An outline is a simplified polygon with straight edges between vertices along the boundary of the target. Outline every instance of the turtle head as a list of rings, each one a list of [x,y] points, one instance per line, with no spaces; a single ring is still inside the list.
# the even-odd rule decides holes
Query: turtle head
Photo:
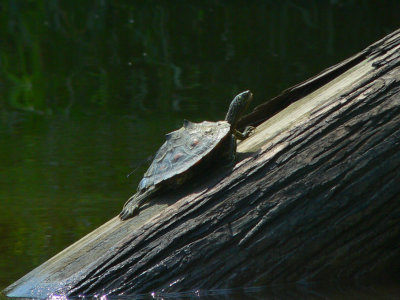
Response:
[[[237,95],[232,101],[229,107],[229,109],[225,118],[226,121],[231,124],[232,129],[236,129],[236,125],[238,121],[244,112],[248,107],[253,97],[253,94],[248,90]]]

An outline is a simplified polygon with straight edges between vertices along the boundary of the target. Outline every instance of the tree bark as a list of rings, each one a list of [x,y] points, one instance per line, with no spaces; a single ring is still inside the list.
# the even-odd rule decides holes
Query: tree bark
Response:
[[[259,124],[254,135],[239,144],[238,162],[230,169],[222,166],[207,175],[201,175],[179,189],[157,197],[136,217],[124,222],[115,218],[26,275],[5,290],[8,296],[47,296],[52,293],[75,295],[146,293],[152,291],[172,292],[201,288],[205,289],[265,285],[283,283],[362,279],[375,279],[382,276],[399,276],[400,258],[400,29],[353,57],[290,89],[247,116],[241,124]]]

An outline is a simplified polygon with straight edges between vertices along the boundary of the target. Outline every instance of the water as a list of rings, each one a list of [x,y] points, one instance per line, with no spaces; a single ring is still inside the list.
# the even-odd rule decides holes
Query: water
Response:
[[[110,1],[49,1],[45,3],[28,1],[8,1],[0,5],[0,198],[0,289],[4,288],[47,259],[117,214],[125,200],[133,193],[147,165],[142,165],[163,142],[164,134],[181,126],[183,117],[193,121],[223,119],[232,96],[243,90],[251,89],[255,96],[253,107],[285,89],[354,54],[398,27],[399,2],[351,1],[311,1],[302,3],[292,1],[234,2],[210,1],[206,2]],[[125,176],[136,169],[131,177]]]

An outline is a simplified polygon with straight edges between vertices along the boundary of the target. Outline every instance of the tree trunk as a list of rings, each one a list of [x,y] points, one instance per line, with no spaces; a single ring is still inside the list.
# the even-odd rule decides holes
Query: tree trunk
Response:
[[[400,29],[353,57],[313,78],[290,89],[245,117],[241,124],[257,124],[268,118],[265,122],[258,126],[254,135],[238,145],[238,162],[230,170],[223,166],[206,175],[201,175],[179,189],[157,197],[136,217],[124,222],[115,218],[26,275],[5,290],[9,296],[47,296],[52,293],[63,293],[68,295],[119,294],[133,294],[154,291],[180,291],[198,288],[205,289],[276,284],[286,282],[306,282],[372,278],[399,275],[400,257]]]

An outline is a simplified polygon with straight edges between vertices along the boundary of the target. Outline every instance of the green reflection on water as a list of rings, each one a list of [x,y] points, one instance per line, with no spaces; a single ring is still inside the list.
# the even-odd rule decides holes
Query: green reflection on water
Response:
[[[180,127],[183,117],[195,121],[204,119],[215,120],[223,118],[232,96],[246,88],[254,91],[256,104],[277,94],[286,88],[359,51],[398,26],[399,2],[357,1],[254,1],[245,5],[240,1],[225,2],[221,1],[193,2],[173,1],[10,1],[0,5],[0,223],[0,290],[36,266],[118,213],[127,197],[133,193],[146,165],[140,168],[128,179],[126,175],[162,145],[164,133]]]

